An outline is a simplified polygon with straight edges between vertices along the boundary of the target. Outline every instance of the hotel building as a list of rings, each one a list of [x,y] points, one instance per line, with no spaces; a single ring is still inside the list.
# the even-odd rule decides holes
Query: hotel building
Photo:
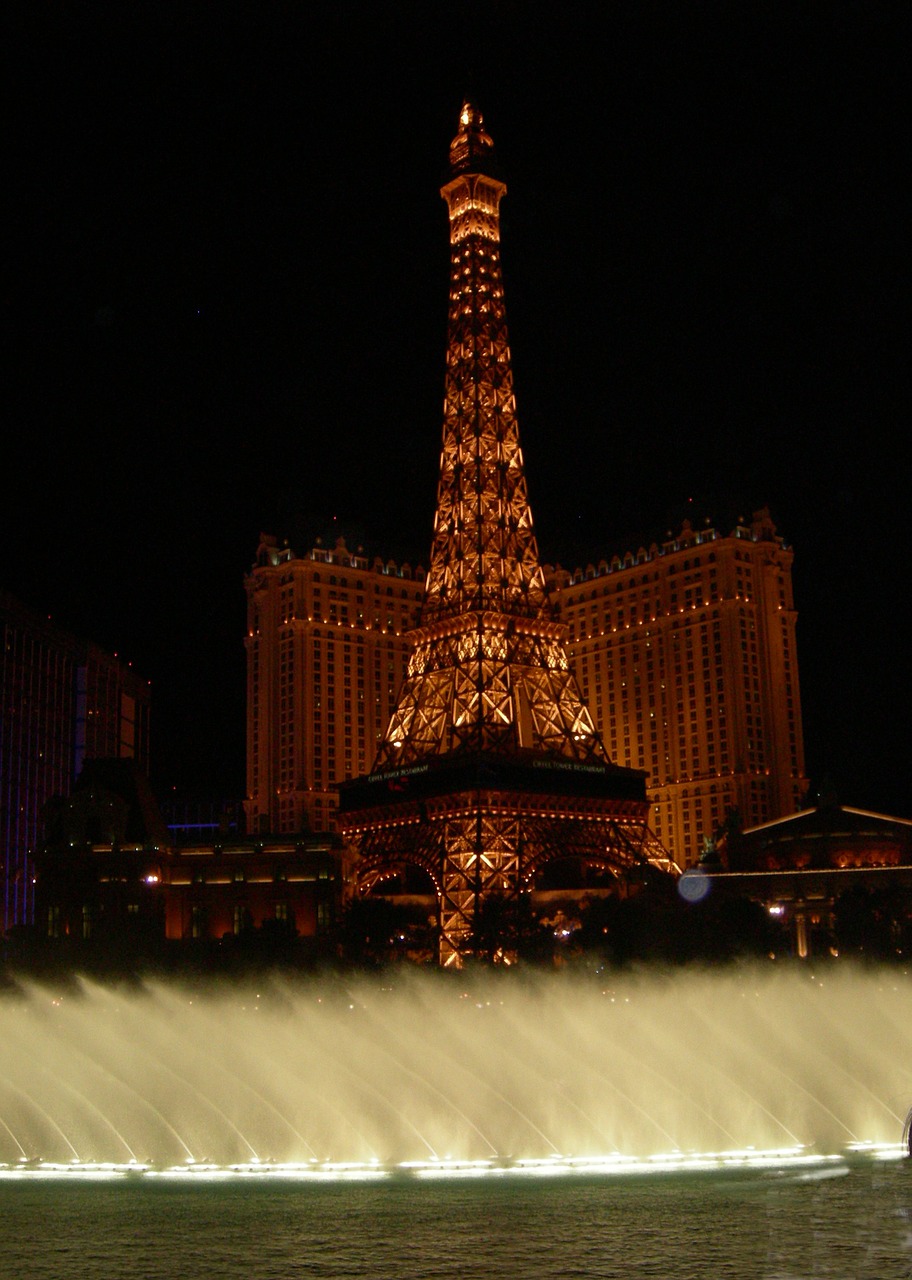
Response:
[[[693,865],[734,809],[745,826],[753,826],[799,809],[806,787],[791,572],[793,555],[764,509],[725,533],[708,526],[695,530],[686,522],[675,538],[571,573],[558,567],[545,570],[558,615],[569,628],[568,655],[611,759],[646,772],[653,830],[680,866]],[[419,615],[425,573],[350,552],[342,539],[331,550],[318,545],[302,557],[264,536],[246,583],[248,599],[247,669],[247,808],[248,832],[336,831],[337,783],[369,771],[406,671],[409,630]]]
[[[262,536],[255,564],[244,581],[248,599],[247,662],[247,829],[250,834],[336,830],[337,786],[344,779],[364,774],[373,762],[376,747],[394,709],[409,657],[406,635],[417,620],[424,589],[424,571],[350,552],[341,537],[332,549],[317,545],[300,558],[270,537]]]
[[[726,534],[707,525],[698,531],[685,522],[677,537],[571,574],[559,568],[549,571],[553,599],[570,631],[568,653],[611,759],[646,771],[653,830],[681,867],[693,864],[722,828],[733,809],[744,826],[753,826],[798,810],[808,787],[805,771],[791,570],[793,555],[764,509]]]

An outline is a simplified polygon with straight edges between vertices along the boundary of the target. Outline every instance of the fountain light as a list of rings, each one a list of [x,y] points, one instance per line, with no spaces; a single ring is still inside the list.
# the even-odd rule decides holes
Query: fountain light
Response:
[[[177,1176],[343,1178],[402,1176],[490,1176],[645,1171],[852,1159],[892,1159],[909,1149],[898,1141],[911,1092],[912,1028],[908,1026],[906,985],[895,974],[840,965],[828,971],[826,983],[772,966],[709,974],[613,975],[608,989],[603,978],[568,974],[463,981],[454,991],[419,973],[351,984],[344,995],[323,986],[278,984],[258,1001],[257,1036],[250,1035],[251,993],[229,988],[188,999],[186,991],[156,982],[126,997],[90,983],[54,1010],[38,988],[0,1006],[0,1176]]]

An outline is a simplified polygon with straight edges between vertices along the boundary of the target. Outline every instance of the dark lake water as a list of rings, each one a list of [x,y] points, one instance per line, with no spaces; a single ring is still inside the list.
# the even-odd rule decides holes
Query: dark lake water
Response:
[[[208,1277],[280,1280],[290,1277],[419,1280],[486,1280],[490,1277],[578,1277],[739,1280],[805,1280],[809,1277],[888,1280],[912,1277],[912,1161],[861,1158],[821,1169],[657,1174],[639,1177],[518,1177],[429,1181],[396,1177],[374,1182],[305,1184],[267,1177],[210,1182],[191,1176],[175,1180],[146,1177],[97,1182],[84,1179],[0,1178],[0,1276],[45,1280],[170,1280]]]

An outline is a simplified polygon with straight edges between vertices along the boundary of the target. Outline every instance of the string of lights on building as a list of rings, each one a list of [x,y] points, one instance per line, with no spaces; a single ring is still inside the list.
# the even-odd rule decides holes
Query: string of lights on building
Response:
[[[680,867],[693,864],[735,810],[746,825],[758,824],[796,810],[806,792],[791,550],[764,511],[728,531],[685,526],[667,541],[569,571],[547,565],[544,573],[556,614],[570,627],[567,655],[612,761],[645,771],[655,831]],[[333,548],[315,546],[302,556],[265,538],[246,581],[248,600],[247,814],[249,831],[336,830],[337,783],[370,767],[407,670],[411,632],[424,596],[424,571],[350,551],[341,538]]]

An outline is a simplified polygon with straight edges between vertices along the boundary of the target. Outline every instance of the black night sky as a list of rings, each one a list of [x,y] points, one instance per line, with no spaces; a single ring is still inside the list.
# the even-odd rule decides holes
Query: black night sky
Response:
[[[908,525],[907,208],[899,192],[908,163],[904,5],[649,3],[332,4],[69,4],[23,4],[0,20],[6,57],[4,342],[7,360],[0,587],[122,655],[153,682],[154,778],[161,792],[243,794],[244,575],[264,529],[304,549],[314,534],[425,563],[434,508],[443,382],[448,252],[445,208],[437,193],[464,94],[480,105],[507,179],[503,255],[521,431],[542,560],[572,566],[645,545],[689,518],[722,526],[766,503],[793,548],[807,760],[813,781],[832,780],[842,802],[909,816]]]

